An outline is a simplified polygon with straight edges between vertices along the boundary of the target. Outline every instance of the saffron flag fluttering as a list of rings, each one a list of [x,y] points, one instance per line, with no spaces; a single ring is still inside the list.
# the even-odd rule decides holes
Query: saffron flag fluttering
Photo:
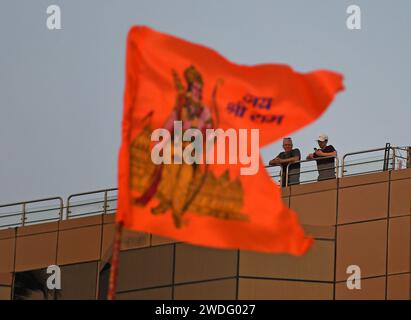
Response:
[[[302,74],[285,65],[268,64],[252,66],[234,64],[213,50],[142,26],[136,26],[128,32],[126,58],[126,78],[122,127],[122,142],[119,157],[119,194],[116,220],[126,228],[155,234],[198,245],[300,255],[310,248],[313,239],[305,235],[295,212],[284,206],[278,188],[266,171],[259,156],[259,147],[269,144],[317,119],[331,103],[337,92],[343,89],[342,76],[334,72],[323,70]],[[220,129],[220,136],[207,136],[216,129]],[[225,162],[215,160],[214,156],[221,157]],[[253,151],[258,160],[253,161]],[[222,133],[223,139],[216,143]],[[196,143],[198,137],[205,139]]]

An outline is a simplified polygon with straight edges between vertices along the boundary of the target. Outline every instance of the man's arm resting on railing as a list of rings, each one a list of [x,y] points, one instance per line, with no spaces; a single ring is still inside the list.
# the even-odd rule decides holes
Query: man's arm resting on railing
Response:
[[[328,157],[335,156],[333,157],[337,156],[337,152],[336,151],[330,152],[323,152],[320,150],[318,150],[314,153],[318,156],[323,157]]]
[[[269,161],[269,165],[275,165],[286,164],[296,162],[300,160],[300,157],[296,156],[294,157],[285,159],[281,159],[277,157]]]

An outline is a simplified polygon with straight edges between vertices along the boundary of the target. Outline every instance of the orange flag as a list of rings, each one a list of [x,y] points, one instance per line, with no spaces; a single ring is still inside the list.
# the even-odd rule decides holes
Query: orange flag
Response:
[[[116,219],[129,229],[147,232],[199,245],[301,255],[311,247],[312,239],[305,235],[295,213],[283,205],[279,189],[267,173],[259,156],[259,147],[271,143],[317,119],[332,101],[337,92],[343,89],[342,75],[324,70],[304,74],[295,72],[287,65],[268,64],[252,66],[234,64],[213,50],[142,26],[136,26],[129,31],[127,42],[126,65],[126,78],[122,127],[122,142],[119,157],[119,188],[118,209]],[[207,135],[219,128],[221,136]]]

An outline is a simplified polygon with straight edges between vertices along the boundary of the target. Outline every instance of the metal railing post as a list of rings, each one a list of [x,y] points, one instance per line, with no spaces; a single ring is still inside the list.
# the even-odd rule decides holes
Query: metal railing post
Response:
[[[60,196],[60,208],[59,217],[59,221],[63,220],[64,204],[63,200]]]
[[[343,157],[342,161],[341,170],[341,176],[343,179],[345,172],[345,158],[347,155],[346,153]]]
[[[339,176],[339,171],[338,173],[339,167],[339,160],[337,155],[335,158],[335,170],[336,178],[340,177]]]
[[[393,153],[392,162],[392,170],[395,170],[396,165],[395,161],[396,163],[396,157],[395,148],[391,147],[392,153]]]
[[[389,158],[390,149],[391,149],[390,143],[386,143],[384,155],[384,160],[383,171],[387,171],[388,170]],[[388,153],[388,157],[387,155]]]
[[[26,203],[23,203],[22,206],[23,211],[22,214],[22,226],[26,225],[25,224],[26,216]]]
[[[71,195],[67,198],[66,213],[66,220],[70,219],[69,218],[70,210],[70,200],[72,196]]]
[[[285,187],[288,187],[289,180],[288,177],[290,163],[288,163],[286,167],[285,178]],[[282,175],[282,170],[283,170],[281,166],[281,173]]]
[[[105,215],[107,212],[107,189],[104,193],[104,197],[103,208],[103,214]]]

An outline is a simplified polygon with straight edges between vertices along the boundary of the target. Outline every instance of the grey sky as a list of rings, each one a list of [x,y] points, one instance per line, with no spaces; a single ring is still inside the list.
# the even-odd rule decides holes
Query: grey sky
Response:
[[[340,155],[352,151],[382,146],[387,142],[397,145],[411,145],[409,125],[410,120],[411,66],[411,1],[355,0],[290,0],[244,1],[210,0],[206,1],[184,0],[165,1],[141,0],[68,0],[0,0],[0,164],[0,203],[57,195],[66,196],[73,193],[116,186],[118,153],[122,107],[125,37],[130,25],[143,24],[212,47],[234,62],[250,64],[268,62],[289,64],[299,71],[327,68],[344,73],[346,91],[340,94],[325,115],[315,123],[293,135],[295,145],[300,147],[304,157],[315,146],[314,139],[321,132],[327,133]],[[350,31],[345,27],[346,9],[353,2],[362,8],[362,31]],[[49,31],[46,27],[46,7],[55,3],[61,6],[63,30]],[[265,162],[282,150],[280,144],[276,143],[262,150]]]

